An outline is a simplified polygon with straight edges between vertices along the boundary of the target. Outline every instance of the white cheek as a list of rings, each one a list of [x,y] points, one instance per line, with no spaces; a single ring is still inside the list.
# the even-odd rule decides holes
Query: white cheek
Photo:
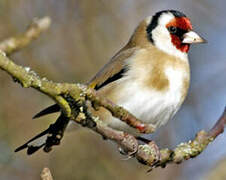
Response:
[[[187,53],[183,52],[182,52],[175,47],[172,43],[171,41],[171,37],[169,32],[166,27],[167,24],[175,18],[172,14],[168,13],[162,15],[161,16],[158,21],[159,24],[158,25],[152,32],[152,37],[154,41],[155,46],[159,48],[161,50],[169,54],[180,58],[183,60],[187,60]]]
[[[183,60],[187,60],[187,53],[183,52],[182,52],[175,47],[171,41],[171,37],[170,34],[165,26],[160,26],[159,24],[159,26],[155,28],[152,32],[152,36],[156,47],[165,52],[171,55],[181,58]]]

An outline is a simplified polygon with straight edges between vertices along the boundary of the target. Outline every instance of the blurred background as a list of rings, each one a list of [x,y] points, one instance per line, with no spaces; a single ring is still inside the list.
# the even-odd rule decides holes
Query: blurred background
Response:
[[[53,22],[51,28],[29,46],[11,56],[16,63],[30,67],[42,76],[58,82],[86,82],[127,42],[138,22],[147,16],[152,15],[157,11],[167,9],[174,9],[182,11],[191,19],[194,29],[208,40],[208,44],[200,45],[191,48],[190,55],[191,73],[191,86],[185,103],[175,118],[157,132],[153,137],[161,147],[175,147],[178,143],[192,139],[197,131],[210,128],[223,111],[226,100],[226,54],[225,50],[226,38],[226,13],[225,8],[226,4],[224,0],[213,1],[209,0],[172,0],[168,1],[150,0],[116,0],[112,1],[106,0],[40,0],[36,1],[26,0],[0,0],[0,40],[19,34],[24,31],[34,17],[50,16]],[[31,156],[27,156],[25,152],[14,153],[14,149],[47,127],[50,123],[56,119],[57,115],[53,115],[35,120],[31,119],[33,115],[53,102],[47,97],[32,89],[23,89],[17,84],[4,72],[0,70],[0,180],[22,180],[39,179],[40,172],[46,166],[50,168],[55,180],[67,179],[86,180],[101,180],[105,179],[112,180],[140,179],[177,180],[226,179],[226,133],[221,135],[198,157],[178,165],[169,165],[164,169],[158,168],[147,174],[148,167],[141,165],[132,159],[127,160],[118,153],[116,145],[108,141],[103,141],[101,137],[87,129],[83,128],[67,134],[59,147],[55,147],[51,153],[47,154],[41,151]]]

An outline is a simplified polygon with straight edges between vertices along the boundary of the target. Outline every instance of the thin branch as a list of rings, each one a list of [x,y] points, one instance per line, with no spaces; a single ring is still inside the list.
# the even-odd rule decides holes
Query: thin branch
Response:
[[[224,111],[224,112],[220,118],[215,124],[213,127],[208,133],[209,136],[215,138],[220,134],[224,132],[224,127],[226,123],[226,107]]]
[[[118,144],[119,144],[123,151],[137,158],[138,161],[151,167],[152,168],[159,167],[164,167],[169,163],[179,163],[199,155],[207,146],[211,142],[223,131],[226,120],[226,110],[211,130],[207,132],[203,131],[198,132],[194,140],[184,143],[179,144],[174,150],[164,149],[159,150],[157,145],[153,142],[143,145],[139,145],[135,137],[125,132],[114,130],[109,127],[105,124],[97,117],[93,117],[88,111],[86,105],[87,100],[96,107],[100,106],[110,111],[114,117],[116,117],[142,132],[154,132],[154,128],[150,125],[142,123],[126,110],[114,104],[105,98],[100,96],[92,89],[87,88],[85,85],[64,83],[55,83],[44,78],[40,78],[35,72],[26,67],[18,66],[2,53],[0,53],[0,68],[12,76],[15,81],[20,83],[25,88],[31,87],[50,97],[61,107],[63,115],[69,119],[76,121],[76,122],[93,130],[102,135],[104,138],[112,140]],[[91,125],[86,122],[90,120],[95,121],[95,125]],[[14,47],[14,49],[19,49],[19,44],[18,47]]]
[[[50,168],[44,168],[41,173],[40,178],[41,176],[41,180],[53,180],[53,178],[49,169]]]
[[[0,50],[4,52],[8,55],[21,49],[25,47],[29,44],[30,44],[32,40],[36,39],[40,34],[48,29],[51,23],[51,19],[48,17],[43,17],[45,18],[37,19],[37,18],[33,20],[33,21],[25,33],[16,37],[9,38],[5,40],[0,43]]]

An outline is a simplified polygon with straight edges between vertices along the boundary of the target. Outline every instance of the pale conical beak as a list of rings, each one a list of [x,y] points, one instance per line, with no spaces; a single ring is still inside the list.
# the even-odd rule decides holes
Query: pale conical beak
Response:
[[[188,44],[199,43],[207,43],[207,42],[204,38],[200,37],[197,33],[193,31],[188,31],[190,32],[185,33],[183,37],[182,43]]]

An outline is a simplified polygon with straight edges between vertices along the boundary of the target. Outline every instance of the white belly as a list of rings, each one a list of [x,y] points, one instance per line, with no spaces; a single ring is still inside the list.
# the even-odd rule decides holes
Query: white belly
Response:
[[[185,77],[184,72],[175,70],[171,68],[167,68],[165,72],[169,79],[170,84],[169,88],[165,91],[157,91],[154,89],[142,88],[141,84],[133,80],[125,79],[118,82],[117,86],[120,90],[116,88],[118,99],[115,103],[125,108],[126,109],[143,122],[151,124],[157,127],[164,125],[167,121],[173,117],[181,105],[183,101],[182,92],[183,81]],[[109,125],[113,128],[126,131],[132,133],[136,132],[135,130],[119,120],[115,118],[110,118]]]

